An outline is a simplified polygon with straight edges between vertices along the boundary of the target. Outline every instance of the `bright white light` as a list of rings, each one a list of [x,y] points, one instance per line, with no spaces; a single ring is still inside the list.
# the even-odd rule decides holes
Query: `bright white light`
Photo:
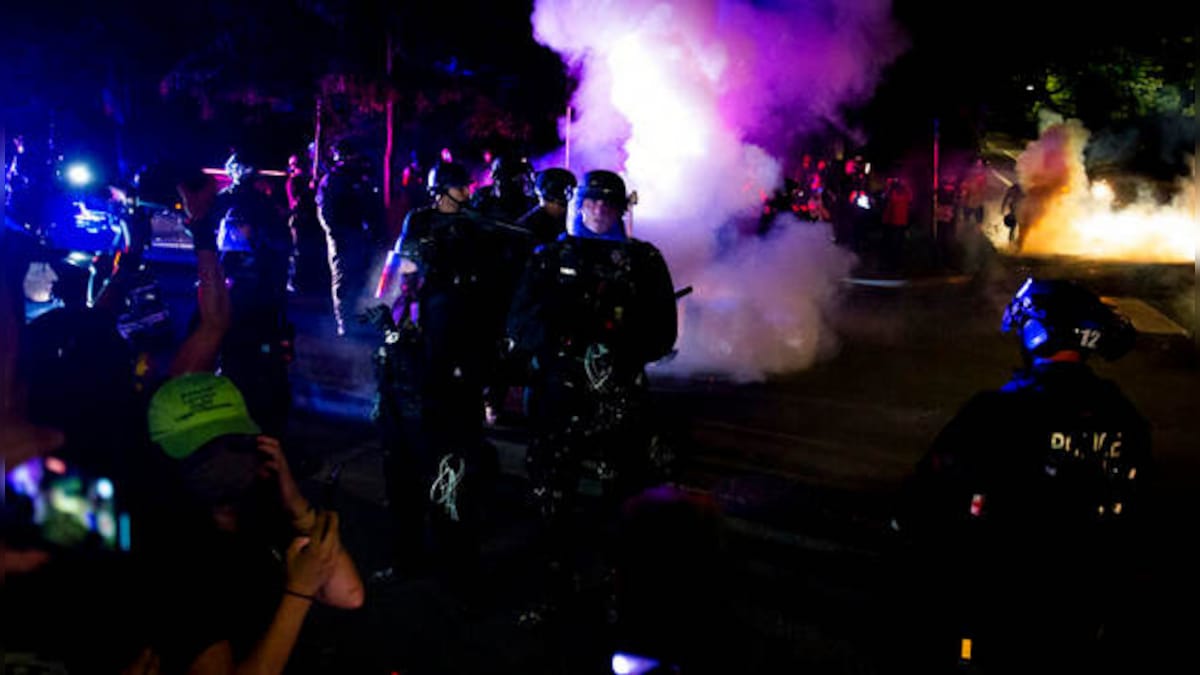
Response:
[[[1090,191],[1093,198],[1099,201],[1108,202],[1112,202],[1115,196],[1115,194],[1111,186],[1105,182],[1101,181],[1097,181],[1091,185]]]
[[[66,178],[71,185],[77,187],[84,187],[93,181],[93,175],[90,169],[87,165],[81,163],[77,163],[69,166],[66,171]]]
[[[612,670],[615,675],[630,675],[633,671],[633,665],[628,658],[621,654],[617,654],[612,657]]]
[[[96,483],[96,493],[99,498],[107,500],[112,498],[114,493],[114,487],[111,481],[105,478],[99,478]]]
[[[1027,85],[1025,90],[1031,92],[1035,90],[1035,87],[1032,85]]]
[[[650,671],[660,665],[657,661],[643,657],[618,652],[613,655],[611,663],[613,675],[641,675]]]

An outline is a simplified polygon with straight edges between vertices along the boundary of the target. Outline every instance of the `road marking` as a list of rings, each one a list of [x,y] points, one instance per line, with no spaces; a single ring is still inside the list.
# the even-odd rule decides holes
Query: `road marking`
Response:
[[[1167,335],[1178,335],[1185,336],[1189,335],[1188,331],[1147,303],[1137,298],[1127,297],[1105,297],[1101,299],[1115,306],[1117,310],[1133,322],[1135,328],[1141,333]]]

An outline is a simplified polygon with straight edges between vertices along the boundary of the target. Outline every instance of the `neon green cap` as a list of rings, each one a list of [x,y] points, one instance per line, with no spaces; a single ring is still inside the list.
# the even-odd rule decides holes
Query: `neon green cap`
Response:
[[[157,391],[150,403],[148,416],[150,439],[161,446],[167,455],[182,460],[210,441],[220,436],[234,434],[258,435],[262,430],[250,417],[242,394],[229,379],[209,373],[192,373],[172,378]]]

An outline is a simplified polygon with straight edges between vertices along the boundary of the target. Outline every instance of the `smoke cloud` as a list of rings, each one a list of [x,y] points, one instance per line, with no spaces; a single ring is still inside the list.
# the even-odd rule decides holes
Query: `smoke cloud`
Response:
[[[1104,181],[1090,181],[1084,161],[1090,135],[1078,120],[1057,121],[1049,119],[1039,139],[1029,145],[1017,160],[1017,180],[1026,194],[1017,211],[1019,224],[1018,247],[1021,253],[1029,255],[1059,255],[1141,262],[1191,262],[1194,255],[1194,183],[1190,180],[1178,183],[1169,202],[1163,204],[1147,184],[1132,177],[1117,176]]]
[[[835,344],[821,320],[834,298],[836,285],[849,269],[850,258],[830,243],[827,230],[793,222],[780,225],[780,236],[746,242],[742,248],[717,259],[721,231],[758,215],[762,198],[781,182],[781,153],[795,136],[837,120],[842,107],[869,97],[883,67],[902,51],[905,41],[891,18],[891,0],[827,0],[760,2],[725,0],[539,0],[532,16],[535,38],[559,53],[580,79],[571,124],[563,120],[560,131],[571,140],[571,168],[579,172],[595,168],[619,169],[639,196],[634,232],[663,250],[678,286],[693,285],[697,291],[684,302],[680,353],[671,368],[706,371],[748,380],[806,367]]]

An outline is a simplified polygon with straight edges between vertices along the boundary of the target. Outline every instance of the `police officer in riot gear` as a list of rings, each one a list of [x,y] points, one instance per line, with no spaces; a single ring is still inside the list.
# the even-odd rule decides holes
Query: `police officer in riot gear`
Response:
[[[505,270],[502,308],[507,309],[524,269],[530,253],[538,246],[551,242],[564,232],[570,191],[576,184],[575,176],[569,170],[552,168],[538,174],[534,187],[540,203],[515,220],[516,229],[525,236],[515,236],[511,230],[504,240],[506,246],[498,252]],[[503,423],[509,386],[525,384],[521,366],[511,359],[503,358],[496,363],[497,367],[486,388],[486,419],[490,425]],[[501,168],[492,175],[502,175],[508,171]],[[514,186],[504,194],[511,194],[518,189]],[[508,218],[497,214],[496,218]]]
[[[489,173],[490,183],[480,189],[472,203],[472,208],[484,216],[512,224],[536,205],[535,199],[531,196],[534,180],[534,171],[528,160],[523,157],[515,159],[499,156],[493,160]]]
[[[1086,289],[1070,282],[1028,279],[1012,299],[1003,317],[1003,331],[1016,333],[1027,365],[999,390],[981,393],[969,401],[941,432],[907,484],[895,526],[915,544],[917,568],[924,578],[919,603],[937,602],[938,631],[924,625],[922,637],[937,636],[927,647],[935,668],[966,660],[988,672],[1100,672],[1101,652],[1114,653],[1101,639],[1118,640],[1130,588],[1120,580],[1133,576],[1150,458],[1149,425],[1114,383],[1097,377],[1086,363],[1092,353],[1114,360],[1132,348],[1135,333],[1130,323]]]
[[[356,306],[364,293],[367,281],[366,276],[371,257],[371,243],[381,230],[383,218],[381,197],[373,182],[369,165],[350,141],[343,140],[333,144],[333,165],[318,186],[316,200],[319,221],[325,232],[331,280],[331,289],[337,333],[342,336],[350,329]]]
[[[293,329],[287,318],[287,291],[291,235],[281,211],[254,183],[258,170],[257,161],[242,150],[229,156],[225,169],[232,183],[218,195],[209,217],[217,219],[217,246],[229,284],[233,321],[221,349],[221,369],[244,393],[251,411],[271,433],[282,433],[290,406],[290,390],[287,371],[292,355]]]
[[[495,472],[493,453],[482,435],[483,386],[500,342],[503,314],[498,291],[501,269],[496,232],[463,210],[470,198],[468,173],[460,164],[442,163],[431,170],[428,183],[433,205],[411,211],[382,275],[376,297],[394,301],[390,314],[382,307],[372,311],[372,318],[385,329],[385,340],[376,360],[380,391],[378,418],[384,432],[388,455],[387,481],[399,540],[397,558],[402,563],[419,542],[427,516],[431,521],[437,553],[452,557],[446,561],[470,564],[474,546],[473,524],[481,496]]]
[[[564,168],[550,168],[537,173],[534,190],[539,201],[538,205],[517,220],[517,224],[531,231],[535,245],[548,244],[565,231],[569,197],[571,192],[577,184],[574,174]]]
[[[627,237],[622,217],[630,205],[623,179],[611,171],[590,171],[573,192],[572,211],[565,234],[533,252],[509,312],[508,333],[515,353],[528,357],[531,368],[530,412],[536,436],[526,455],[535,501],[543,518],[552,573],[550,605],[556,605],[569,590],[570,563],[575,545],[571,527],[577,484],[584,474],[600,481],[606,500],[619,500],[643,488],[651,475],[645,365],[670,353],[677,334],[676,302],[671,277],[661,254],[653,245]]]

